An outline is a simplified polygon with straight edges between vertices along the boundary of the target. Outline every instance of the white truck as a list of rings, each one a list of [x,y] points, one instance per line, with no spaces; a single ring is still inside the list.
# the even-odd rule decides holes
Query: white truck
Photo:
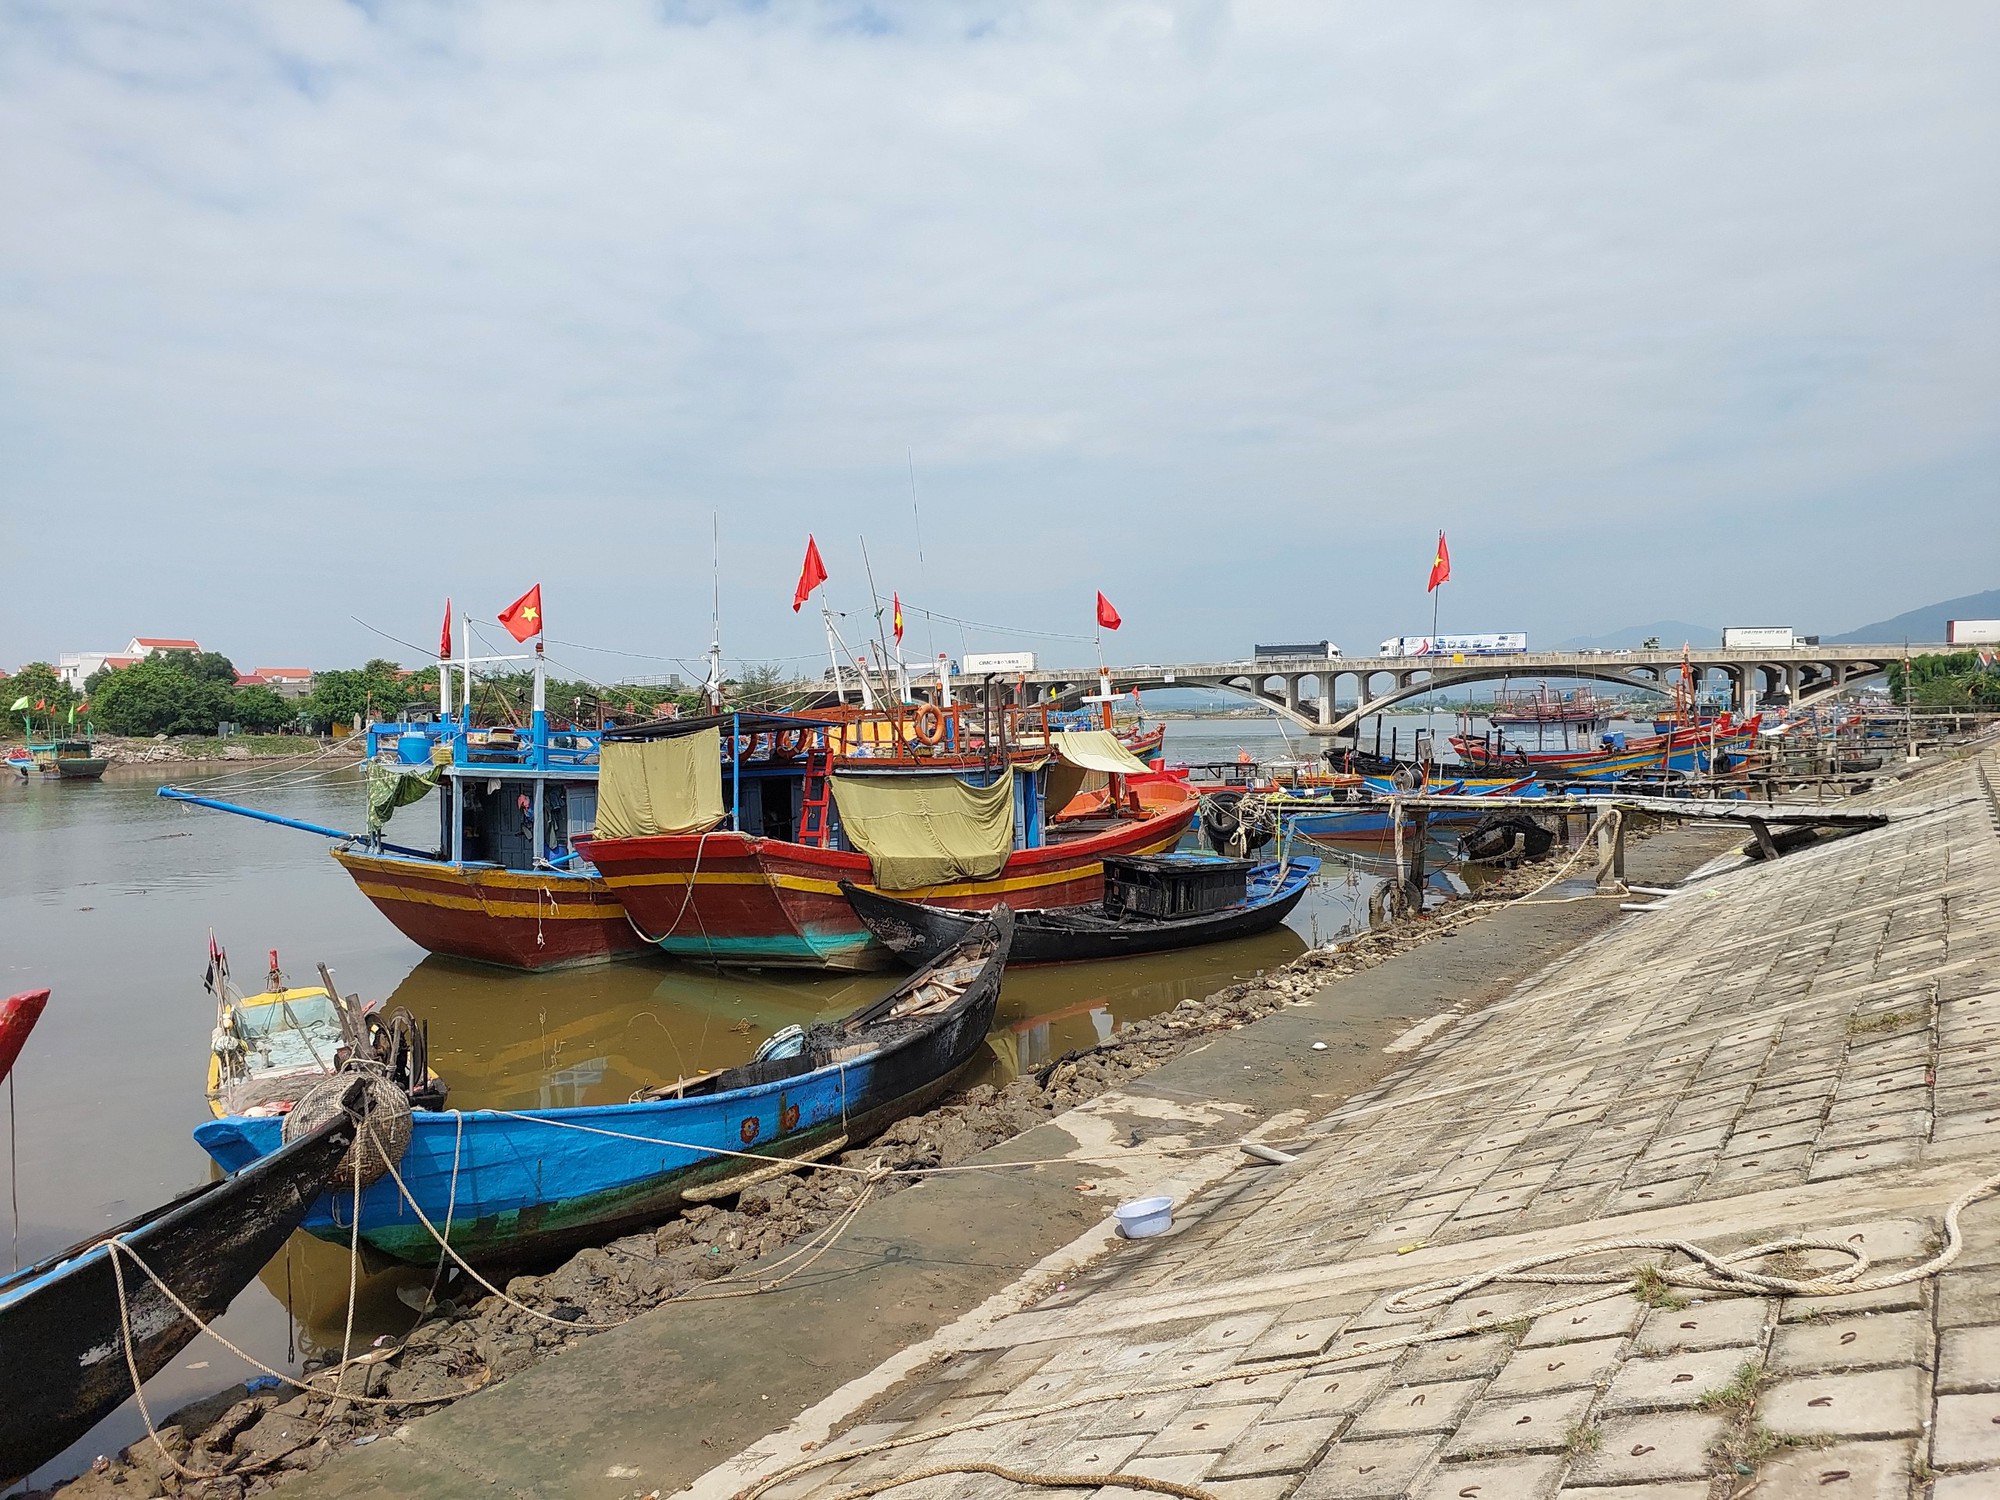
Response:
[[[1726,651],[1748,651],[1774,649],[1789,650],[1801,644],[1791,627],[1725,627],[1722,633],[1722,649]]]
[[[1528,649],[1526,636],[1522,633],[1480,633],[1476,634],[1396,637],[1383,641],[1380,648],[1381,657],[1477,655],[1481,656],[1525,653]]]
[[[1329,639],[1313,642],[1300,643],[1258,644],[1254,646],[1253,660],[1294,659],[1314,658],[1337,659],[1342,655],[1341,648]]]
[[[2000,644],[2000,620],[1949,620],[1947,626],[1946,643],[1956,646],[1975,646]]]

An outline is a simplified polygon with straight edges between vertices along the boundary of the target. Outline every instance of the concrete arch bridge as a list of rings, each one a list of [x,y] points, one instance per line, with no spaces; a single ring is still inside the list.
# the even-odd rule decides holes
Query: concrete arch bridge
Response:
[[[1517,653],[1488,656],[1338,658],[1309,657],[1107,668],[1113,692],[1170,687],[1201,687],[1235,693],[1268,708],[1316,736],[1351,736],[1363,719],[1438,689],[1515,678],[1567,678],[1670,693],[1685,659],[1680,649]],[[1739,712],[1749,713],[1762,698],[1776,696],[1805,707],[1882,673],[1906,654],[1903,646],[1836,645],[1750,651],[1700,650],[1684,653],[1699,685],[1726,679]],[[1093,667],[997,676],[990,681],[1006,702],[1071,707],[1100,692],[1101,678]]]

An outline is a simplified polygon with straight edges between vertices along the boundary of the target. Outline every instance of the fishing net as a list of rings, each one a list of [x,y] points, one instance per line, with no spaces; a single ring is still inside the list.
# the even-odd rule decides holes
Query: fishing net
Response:
[[[344,1094],[358,1076],[366,1082],[361,1104],[365,1126],[357,1132],[356,1142],[332,1174],[334,1185],[352,1185],[355,1171],[354,1152],[361,1152],[361,1184],[366,1187],[386,1175],[389,1165],[400,1162],[413,1136],[412,1110],[407,1093],[375,1065],[350,1063],[347,1070],[327,1077],[301,1097],[283,1120],[282,1139],[289,1144],[341,1113]]]

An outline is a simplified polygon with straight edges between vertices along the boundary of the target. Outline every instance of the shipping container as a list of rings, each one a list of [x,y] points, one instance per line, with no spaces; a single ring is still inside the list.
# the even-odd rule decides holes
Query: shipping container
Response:
[[[1948,620],[1946,639],[1948,644],[1959,646],[1971,646],[2000,644],[2000,620]]]
[[[1794,648],[1798,643],[1792,627],[1726,627],[1722,633],[1722,650],[1737,651]]]
[[[1480,633],[1475,634],[1395,637],[1382,642],[1380,655],[1384,657],[1456,656],[1482,656],[1525,653],[1528,649],[1526,635],[1521,633]]]
[[[1316,658],[1339,658],[1342,654],[1340,648],[1329,639],[1315,642],[1276,644],[1259,644],[1254,647],[1253,660]]]

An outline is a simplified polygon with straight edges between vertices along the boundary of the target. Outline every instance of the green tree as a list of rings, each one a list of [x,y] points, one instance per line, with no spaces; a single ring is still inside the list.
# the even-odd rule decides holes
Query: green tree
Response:
[[[24,733],[29,719],[46,728],[52,718],[60,725],[65,722],[68,709],[77,701],[77,696],[61,679],[53,667],[45,662],[31,662],[22,666],[18,672],[0,681],[0,705],[10,705],[25,696],[28,707],[19,711],[8,711],[7,720],[10,728],[19,727]],[[40,710],[35,707],[38,702],[48,705]]]
[[[123,735],[212,734],[220,723],[232,718],[235,695],[232,670],[229,684],[195,675],[184,661],[173,661],[174,656],[187,657],[188,652],[152,655],[128,667],[92,677],[92,718],[108,730]]]
[[[397,663],[374,658],[358,669],[329,671],[316,674],[313,691],[299,706],[315,730],[324,731],[338,725],[350,725],[358,714],[365,720],[395,718],[419,695],[413,686],[415,678],[404,678]]]
[[[231,720],[247,730],[259,732],[275,731],[300,717],[299,706],[282,698],[268,686],[252,685],[235,691],[231,712]]]
[[[2000,662],[1994,667],[1983,666],[1977,651],[1920,655],[1910,660],[1906,677],[1902,662],[1893,664],[1886,673],[1893,703],[1918,707],[2000,709]]]
[[[233,691],[239,674],[231,660],[220,653],[174,650],[155,654],[163,657],[188,675],[198,680],[218,684]]]

